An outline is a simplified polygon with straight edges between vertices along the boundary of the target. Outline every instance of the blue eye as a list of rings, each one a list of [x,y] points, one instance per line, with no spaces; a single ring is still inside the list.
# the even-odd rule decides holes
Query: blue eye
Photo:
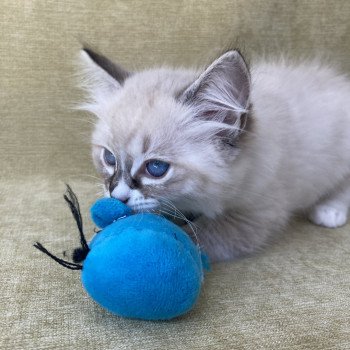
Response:
[[[147,161],[146,166],[147,172],[152,176],[158,178],[164,176],[167,171],[169,167],[169,163],[159,160],[152,160],[148,162]]]
[[[115,166],[116,164],[116,160],[115,156],[109,151],[110,150],[104,149],[104,153],[103,158],[104,156],[104,161],[105,161],[107,165],[111,166]]]

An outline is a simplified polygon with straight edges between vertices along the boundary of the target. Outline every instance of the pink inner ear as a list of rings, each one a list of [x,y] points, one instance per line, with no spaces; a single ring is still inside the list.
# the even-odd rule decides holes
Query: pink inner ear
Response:
[[[230,125],[234,125],[239,119],[241,115],[247,112],[247,106],[249,105],[250,85],[250,76],[248,68],[243,58],[238,51],[228,51],[217,59],[187,90],[184,95],[190,98],[190,102],[197,106],[199,110],[199,117],[208,120],[224,123]],[[189,92],[189,97],[185,94]]]
[[[220,122],[227,124],[232,125],[237,121],[238,116],[232,111],[224,109],[220,109],[218,106],[218,109],[210,109],[201,111],[199,117],[206,120],[210,120]]]
[[[201,113],[201,117],[205,119],[213,120],[218,113],[218,111],[216,110],[206,110]]]

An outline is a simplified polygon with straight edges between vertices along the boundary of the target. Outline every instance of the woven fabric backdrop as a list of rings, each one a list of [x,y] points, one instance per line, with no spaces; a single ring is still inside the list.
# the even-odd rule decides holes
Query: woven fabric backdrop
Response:
[[[65,182],[69,182],[78,194],[82,205],[87,231],[91,237],[93,228],[87,216],[89,206],[98,195],[97,179],[90,158],[89,136],[91,129],[91,117],[72,108],[82,97],[76,86],[74,62],[82,42],[87,42],[128,68],[134,70],[159,64],[180,65],[203,65],[229,45],[240,46],[251,60],[283,53],[295,58],[320,55],[331,61],[343,71],[350,72],[350,2],[346,0],[283,0],[215,0],[150,1],[134,0],[74,1],[2,0],[0,14],[0,261],[0,349],[263,349],[350,349],[350,225],[337,230],[320,229],[300,219],[293,222],[287,232],[278,237],[275,244],[256,256],[235,262],[216,265],[207,277],[199,304],[191,313],[182,318],[168,322],[148,322],[120,319],[99,308],[86,295],[80,285],[79,274],[61,268],[34,249],[31,244],[38,239],[56,253],[71,249],[77,245],[76,229],[62,198]]]

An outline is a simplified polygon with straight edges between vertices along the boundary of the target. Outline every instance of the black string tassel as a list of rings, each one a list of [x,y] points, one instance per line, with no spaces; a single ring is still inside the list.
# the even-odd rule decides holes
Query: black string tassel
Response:
[[[83,251],[86,251],[86,256],[90,249],[89,248],[83,232],[83,225],[82,218],[80,210],[80,206],[78,200],[76,196],[69,185],[67,184],[66,183],[67,190],[65,196],[64,194],[64,198],[68,204],[75,219],[77,224],[80,235],[80,241]]]
[[[72,256],[74,263],[61,259],[51,253],[37,241],[33,246],[47,255],[61,265],[69,269],[74,270],[80,270],[84,267],[82,265],[77,263],[84,261],[86,257],[90,250],[83,232],[83,223],[78,200],[76,196],[69,185],[66,184],[67,188],[66,193],[63,197],[68,204],[75,220],[80,234],[80,241],[81,247],[75,249]]]
[[[59,258],[51,253],[44,247],[38,242],[36,242],[33,246],[50,257],[62,266],[72,270],[82,270],[82,265],[70,262]]]

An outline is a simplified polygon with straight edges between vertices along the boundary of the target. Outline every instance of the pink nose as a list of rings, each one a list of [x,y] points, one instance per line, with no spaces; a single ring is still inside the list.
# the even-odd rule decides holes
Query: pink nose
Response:
[[[127,203],[130,198],[130,194],[131,190],[130,190],[129,186],[126,185],[124,181],[122,181],[110,192],[111,197],[115,198],[119,200],[124,203]]]
[[[130,198],[130,196],[128,195],[125,195],[117,197],[118,201],[119,200],[125,204],[127,203]]]

